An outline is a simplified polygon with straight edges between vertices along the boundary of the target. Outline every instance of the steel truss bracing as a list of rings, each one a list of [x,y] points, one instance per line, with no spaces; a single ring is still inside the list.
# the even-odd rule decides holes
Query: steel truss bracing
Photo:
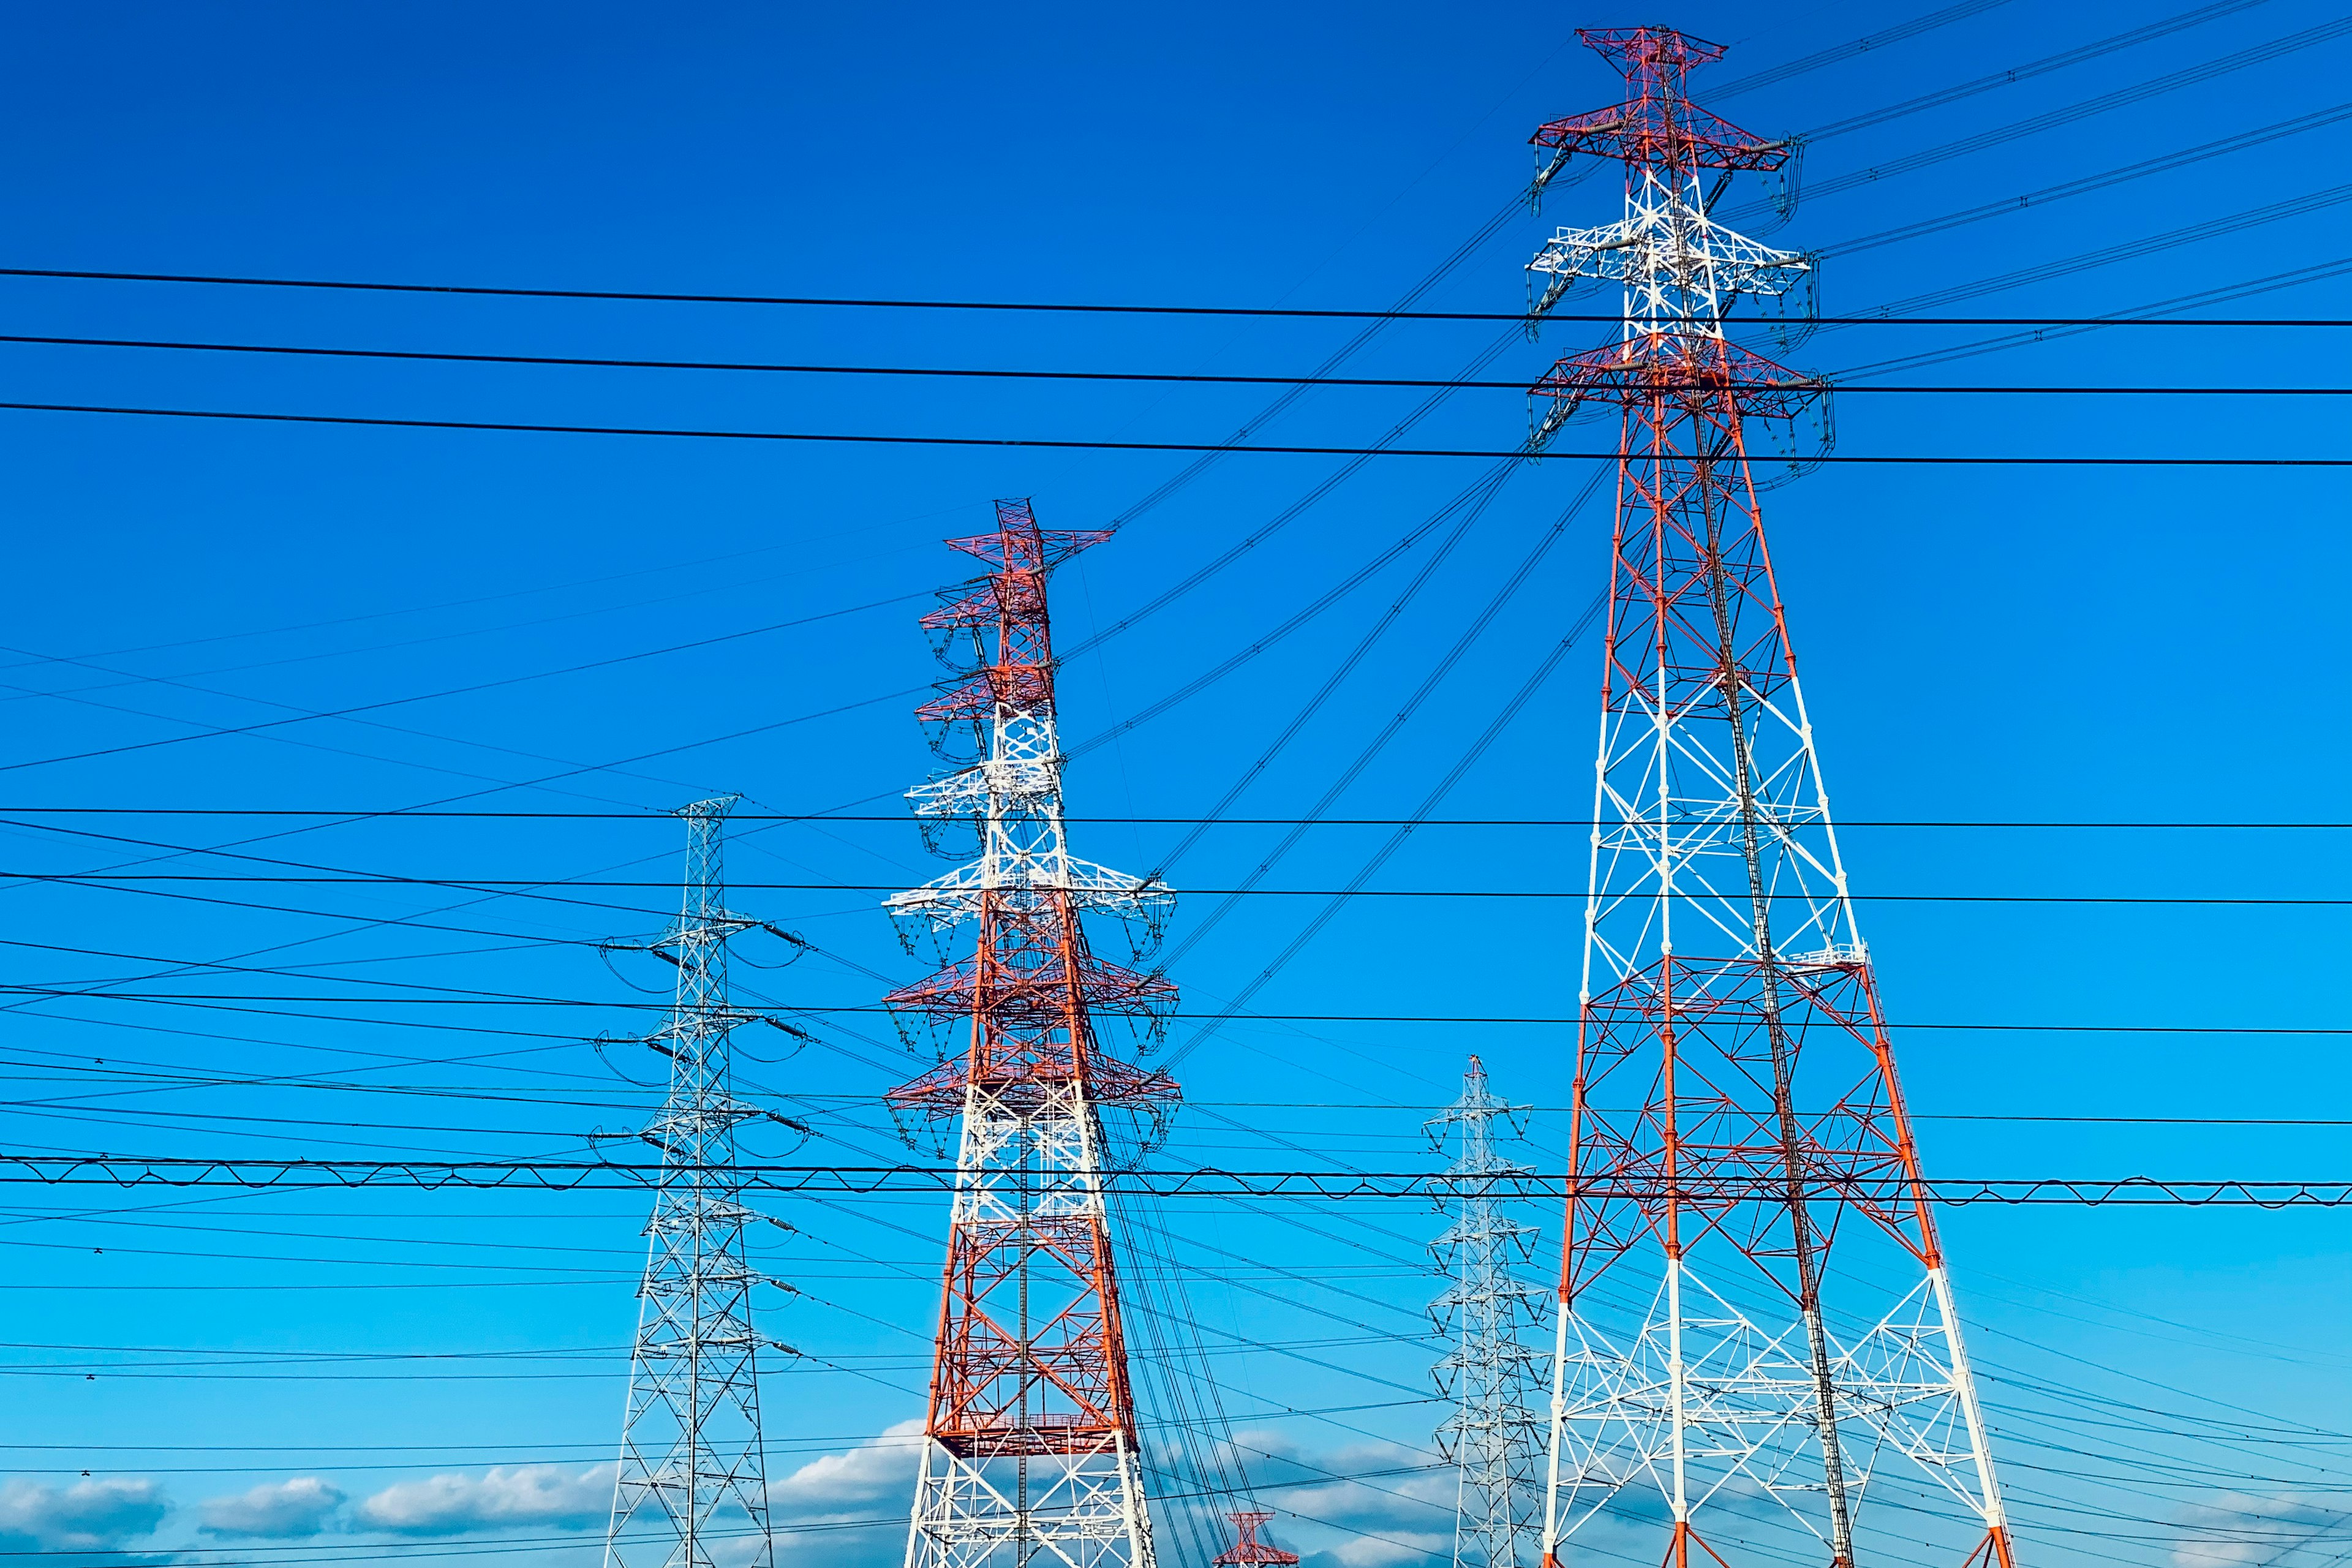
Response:
[[[1105,1106],[1150,1112],[1177,1098],[1175,1083],[1103,1050],[1095,1021],[1104,1012],[1147,1019],[1175,994],[1163,980],[1095,957],[1081,916],[1093,911],[1155,925],[1171,897],[1158,882],[1124,877],[1070,856],[1065,840],[1046,583],[1052,566],[1107,534],[1041,531],[1026,501],[999,501],[994,532],[952,542],[987,568],[925,619],[958,673],[919,713],[929,721],[973,733],[981,754],[972,766],[910,792],[919,814],[974,829],[980,852],[969,866],[888,900],[894,914],[939,932],[970,925],[978,938],[969,956],[889,996],[894,1007],[965,1033],[959,1050],[890,1097],[901,1110],[961,1122],[940,1324],[907,1568],[1153,1568],[1111,1227],[1104,1201]]]
[[[303,1191],[381,1187],[560,1192],[658,1188],[665,1173],[659,1165],[600,1160],[444,1162],[254,1161],[0,1153],[0,1182],[38,1185]],[[1897,1166],[1874,1184],[1842,1176],[1814,1177],[1808,1189],[1823,1199],[1842,1197],[1853,1204],[1899,1205],[1922,1193],[1937,1205],[2227,1206],[2264,1209],[2352,1207],[2352,1184],[2340,1180],[2200,1181],[2150,1178],[2007,1178],[1913,1181]],[[1121,1163],[1106,1181],[1111,1190],[1142,1196],[1416,1200],[1449,1195],[1453,1180],[1423,1171],[1158,1169]],[[861,1196],[953,1192],[958,1173],[953,1166],[757,1163],[739,1167],[742,1190]],[[1675,1184],[1680,1193],[1782,1200],[1786,1180],[1763,1172],[1698,1178],[1685,1172]],[[1611,1195],[1642,1203],[1663,1198],[1667,1187],[1654,1180],[1605,1184],[1588,1177],[1574,1185],[1587,1201]],[[1570,1186],[1563,1173],[1538,1173],[1508,1184],[1519,1197],[1561,1197]]]
[[[1890,1544],[2011,1568],[2011,1536],[1869,961],[1855,922],[1756,499],[1748,440],[1759,421],[1790,421],[1826,389],[1727,342],[1720,318],[1738,294],[1784,291],[1810,264],[1729,233],[1706,210],[1732,172],[1775,170],[1789,154],[1690,104],[1684,76],[1723,50],[1661,27],[1583,34],[1627,79],[1623,102],[1541,127],[1538,147],[1622,162],[1625,217],[1602,230],[1563,230],[1532,264],[1538,275],[1620,280],[1625,318],[1617,342],[1560,362],[1538,387],[1543,437],[1582,402],[1615,405],[1622,421],[1612,577],[1598,752],[1544,1529],[1547,1565],[1580,1540],[1624,1543],[1654,1531],[1670,1568],[1786,1550],[1787,1531],[1801,1529],[1836,1568],[1853,1564],[1864,1498],[1891,1491]],[[1838,1289],[1822,1286],[1834,1247]]]
[[[1260,1530],[1275,1517],[1269,1510],[1245,1510],[1228,1514],[1236,1530],[1236,1542],[1212,1560],[1212,1568],[1294,1568],[1300,1561],[1299,1555],[1277,1547],[1260,1538]]]
[[[1448,1349],[1435,1366],[1438,1386],[1454,1406],[1436,1432],[1441,1452],[1457,1471],[1454,1568],[1522,1568],[1536,1522],[1543,1425],[1533,1405],[1539,1384],[1537,1352],[1524,1335],[1541,1320],[1545,1291],[1518,1277],[1538,1232],[1509,1216],[1529,1168],[1503,1158],[1497,1137],[1514,1130],[1517,1110],[1493,1096],[1483,1063],[1471,1057],[1461,1098],[1429,1127],[1442,1149],[1450,1143],[1454,1156],[1444,1178],[1453,1221],[1432,1248],[1451,1278],[1448,1288],[1433,1304],[1433,1316]]]
[[[667,1025],[646,1041],[671,1063],[668,1100],[642,1135],[662,1152],[615,1489],[604,1560],[609,1568],[772,1568],[774,1556],[767,1497],[751,1294],[759,1278],[747,1261],[743,1228],[754,1215],[742,1205],[736,1129],[766,1114],[743,1104],[730,1093],[729,1037],[749,1016],[730,1004],[727,959],[730,938],[759,924],[724,908],[723,821],[736,796],[699,801],[680,810],[690,836],[681,912],[672,930],[648,946],[677,967],[675,1004]]]

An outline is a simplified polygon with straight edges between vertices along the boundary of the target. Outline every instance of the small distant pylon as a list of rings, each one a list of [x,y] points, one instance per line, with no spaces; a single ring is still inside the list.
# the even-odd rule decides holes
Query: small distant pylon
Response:
[[[1258,1531],[1275,1517],[1271,1511],[1247,1510],[1229,1514],[1238,1531],[1235,1543],[1213,1560],[1213,1568],[1292,1568],[1301,1561],[1298,1554],[1277,1548],[1261,1539]]]
[[[985,565],[923,622],[954,648],[956,675],[919,713],[930,722],[976,732],[977,763],[908,793],[925,817],[963,822],[977,831],[981,853],[971,864],[888,900],[893,913],[942,934],[970,922],[978,933],[971,955],[887,997],[892,1006],[965,1035],[961,1050],[888,1097],[898,1110],[961,1123],[941,1310],[905,1568],[1153,1568],[1153,1550],[1111,1225],[1104,1196],[1106,1104],[1149,1114],[1178,1097],[1174,1082],[1102,1049],[1095,1022],[1103,1014],[1149,1017],[1175,995],[1168,982],[1095,957],[1081,917],[1090,911],[1153,923],[1171,897],[1155,879],[1129,877],[1071,856],[1066,844],[1046,581],[1053,565],[1108,535],[1041,530],[1025,500],[1001,500],[994,531],[950,542]]]
[[[728,795],[682,807],[689,839],[681,912],[670,930],[647,946],[677,967],[675,1001],[668,1023],[645,1041],[671,1063],[667,1101],[641,1135],[662,1152],[662,1171],[652,1218],[615,1492],[604,1562],[611,1568],[772,1568],[774,1557],[764,1467],[751,1291],[760,1279],[748,1263],[743,1229],[754,1215],[741,1204],[736,1129],[766,1114],[732,1098],[728,1039],[735,1026],[761,1016],[731,1006],[728,976],[728,940],[761,923],[725,909],[722,855],[724,817],[739,797]]]
[[[1504,1158],[1497,1148],[1497,1124],[1516,1131],[1520,1110],[1493,1096],[1481,1058],[1470,1057],[1460,1100],[1429,1125],[1433,1139],[1454,1150],[1444,1185],[1454,1221],[1432,1247],[1452,1279],[1432,1312],[1449,1346],[1434,1368],[1439,1389],[1454,1405],[1436,1432],[1442,1456],[1457,1469],[1454,1568],[1523,1568],[1525,1544],[1536,1530],[1539,1455],[1546,1429],[1532,1403],[1540,1387],[1537,1352],[1521,1334],[1540,1321],[1548,1291],[1520,1279],[1516,1269],[1529,1259],[1537,1230],[1507,1216],[1505,1194],[1531,1170]]]

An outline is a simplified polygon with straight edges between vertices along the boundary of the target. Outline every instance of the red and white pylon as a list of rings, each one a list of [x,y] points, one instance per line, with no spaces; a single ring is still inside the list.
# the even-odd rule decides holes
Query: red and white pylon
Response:
[[[1587,402],[1616,406],[1622,433],[1554,1376],[1544,1561],[1551,1568],[1580,1535],[1657,1532],[1669,1568],[1726,1562],[1746,1545],[1780,1556],[1795,1527],[1837,1568],[1855,1563],[1855,1520],[1865,1496],[1906,1488],[1895,1526],[1906,1563],[1941,1543],[1968,1563],[2012,1568],[2010,1530],[1865,946],[1859,936],[1756,498],[1749,442],[1759,425],[1793,421],[1827,389],[1727,342],[1720,318],[1739,294],[1782,294],[1811,264],[1726,229],[1706,210],[1732,172],[1777,170],[1790,154],[1689,102],[1684,76],[1724,51],[1664,27],[1582,33],[1627,78],[1624,101],[1542,126],[1538,148],[1621,161],[1626,173],[1624,217],[1600,229],[1561,229],[1532,264],[1548,306],[1574,278],[1620,281],[1625,319],[1617,342],[1560,362],[1540,384],[1539,442]],[[1839,1289],[1824,1292],[1834,1245]]]
[[[1269,1510],[1244,1510],[1229,1514],[1236,1529],[1236,1541],[1213,1560],[1213,1568],[1296,1568],[1301,1560],[1297,1554],[1275,1546],[1260,1538],[1259,1531],[1275,1517]]]
[[[1107,534],[1041,531],[1025,500],[999,501],[996,531],[951,542],[987,566],[923,624],[971,656],[920,715],[934,723],[976,731],[980,761],[909,794],[926,816],[966,820],[980,837],[976,860],[888,902],[895,915],[944,931],[971,923],[978,931],[972,954],[889,996],[890,1005],[965,1032],[961,1050],[890,1097],[898,1108],[961,1121],[957,1179],[923,1452],[906,1560],[908,1568],[1152,1567],[1153,1554],[1111,1231],[1103,1196],[1104,1105],[1147,1109],[1175,1100],[1175,1083],[1103,1051],[1095,1037],[1097,1013],[1148,1014],[1174,997],[1168,983],[1094,957],[1080,916],[1090,911],[1150,921],[1171,901],[1166,888],[1072,858],[1065,844],[1046,579],[1052,566]]]

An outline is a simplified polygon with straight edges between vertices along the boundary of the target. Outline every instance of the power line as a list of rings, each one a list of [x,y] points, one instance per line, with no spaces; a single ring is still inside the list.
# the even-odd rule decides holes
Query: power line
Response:
[[[2328,1037],[2352,1035],[2352,1028],[2219,1025],[2138,1025],[2086,1023],[1993,1022],[1984,1023],[1895,1020],[1885,1026],[1893,1030],[1980,1033],[2029,1033]],[[1437,1015],[1225,1012],[1205,1014],[1180,1010],[1155,1015],[1173,1021],[1214,1020],[1235,1022],[1336,1023],[1557,1026],[1573,1026],[1582,1021],[1575,1015]],[[882,1005],[859,1005],[800,1008],[799,1014],[830,1016],[841,1013],[886,1013],[892,1010]]]
[[[1525,380],[1304,374],[1259,374],[859,364],[522,354],[197,341],[0,333],[0,343],[454,363],[831,375],[1271,386],[1327,386],[1364,388],[1490,390],[1526,394],[1531,389]],[[2161,386],[1996,384],[1992,385],[1872,385],[1839,389],[1867,394],[2335,396],[2352,395],[2352,386]],[[2003,203],[1964,216],[1978,216],[2016,210],[2017,203]],[[1822,325],[1853,325],[1883,318],[1829,318]],[[1874,245],[1910,236],[1907,230],[1867,241]],[[1577,320],[1549,314],[1547,320]],[[2351,105],[2339,117],[2352,118]]]
[[[576,889],[665,889],[667,884],[645,880],[568,879],[555,884],[547,879],[439,878],[383,874],[324,876],[186,873],[47,873],[0,871],[0,883],[15,880],[70,885],[163,882],[294,884],[368,888],[418,886],[489,892],[511,887],[530,889],[555,885]],[[2332,897],[1872,892],[1843,895],[1851,902],[2086,906],[2352,908],[2352,897]],[[1573,889],[1501,889],[1236,888],[1194,887],[1185,890],[1195,895],[1313,898],[1520,900],[1580,900],[1591,895]],[[741,889],[887,894],[898,889],[881,883],[745,881],[735,884]],[[1764,893],[1767,899],[1793,902],[1819,901],[1813,893],[1790,891]],[[1717,897],[1710,892],[1676,890],[1658,895],[1700,902]]]
[[[0,815],[316,817],[363,816],[373,820],[425,819],[671,822],[669,814],[653,811],[523,811],[382,808],[212,807],[0,805]],[[1062,820],[1074,825],[1196,826],[1204,822],[1224,826],[1401,826],[1591,829],[1594,819],[1568,817],[1365,817],[1202,816],[1174,815],[1071,815]],[[1894,818],[1839,820],[1838,828],[2012,830],[2352,830],[2352,820],[2256,821]],[[730,820],[787,824],[872,823],[908,826],[918,822],[909,813],[738,813]]]
[[[2352,103],[2345,103],[2089,175],[1827,246],[1816,253],[1825,259],[1847,256],[1877,247],[1930,236],[1992,217],[2017,213],[2186,166],[2213,157],[2223,156],[2352,119]]]
[[[259,733],[312,721],[351,718],[359,714],[479,692],[729,643],[867,611],[929,598],[929,595],[899,595],[882,599],[665,647],[611,657],[554,669],[530,672],[432,692],[383,700],[337,710],[299,711],[289,717],[203,730],[189,734],[121,744],[54,757],[0,763],[0,772],[91,759],[210,739]],[[929,688],[917,688],[850,704],[851,708],[873,705],[900,695],[913,695]],[[559,778],[579,773],[614,771],[604,767],[575,766]],[[500,782],[499,789],[525,787]],[[287,416],[307,421],[314,416]]]
[[[443,295],[790,307],[1188,316],[1327,320],[1524,322],[1527,312],[1362,310],[1053,301],[1009,301],[763,295],[553,289],[247,276],[0,267],[0,277]],[[1822,325],[1913,325],[1967,327],[2046,327],[2113,324],[2232,328],[2337,328],[2352,326],[2352,318],[2221,319],[2147,322],[2077,317],[1920,317],[1896,323],[1878,315],[1821,318]],[[1546,321],[1623,324],[1626,319],[1618,313],[1546,312]]]
[[[2198,25],[2250,9],[2264,0],[2221,0],[2084,45],[2075,47],[1825,125],[1804,132],[1809,142],[1871,127],[2006,87],[2159,38]],[[1708,91],[1709,98],[1717,99],[1746,90],[1753,78],[1742,78]]]
[[[1958,0],[1953,5],[1874,33],[1745,75],[1715,88],[1710,96],[1718,100],[1738,95],[1871,52],[1998,7],[2009,0]],[[2244,5],[2248,0],[2226,0],[2232,5]]]
[[[2352,35],[2352,17],[2336,17],[2301,30],[2073,103],[1812,184],[1806,194],[1814,196],[1834,195],[2083,120],[2113,110],[2163,96],[2175,90]],[[1836,135],[1876,122],[1878,116],[1864,114],[1813,132],[1814,139]]]
[[[425,418],[0,400],[0,410],[384,428],[853,445],[1271,455],[1494,459],[1549,458],[1570,460],[1613,461],[1616,454],[1605,452],[1532,452],[1525,447],[1506,449],[1096,440],[1063,438],[786,431]],[[2255,468],[2352,468],[2352,458],[2143,455],[1963,455],[1822,453],[1805,458],[1803,462],[1871,466],[2122,467]],[[261,731],[269,723],[243,727]]]
[[[377,1026],[436,1029],[547,1040],[564,1045],[591,1045],[580,1035],[287,1011],[256,1005],[284,1000],[344,1007],[385,1003],[496,1006],[538,1005],[579,1008],[648,1009],[653,1004],[619,999],[538,998],[518,995],[480,999],[253,995],[142,993],[97,990],[52,991],[37,987],[0,985],[0,994],[57,995],[92,1001],[129,1001],[203,1007],[337,1023],[363,1023]],[[1899,1019],[1885,1026],[1906,1032],[2080,1034],[2313,1038],[2352,1037],[2352,1028],[2321,1026],[2118,1024],[2094,1022],[1977,1022]],[[1580,1021],[1571,1015],[1189,1012],[1179,1010],[1158,1015],[1171,1021],[1221,1021],[1230,1023],[1337,1023],[1466,1026],[1569,1026]],[[297,1073],[254,1078],[190,1077],[180,1088],[266,1087],[362,1093],[421,1094],[483,1098],[477,1090],[436,1090],[412,1086],[361,1084]],[[799,1005],[787,1010],[795,1018],[889,1014],[894,1010],[882,1004],[861,1003],[837,1005]],[[52,1071],[89,1074],[78,1057],[61,1057]],[[589,1104],[583,1101],[551,1102],[534,1096],[531,1103]],[[867,1097],[849,1097],[852,1103],[868,1103]],[[101,1021],[68,1017],[67,1022],[89,1023]]]
[[[383,1186],[572,1191],[646,1187],[661,1181],[662,1166],[593,1161],[342,1161],[0,1153],[0,1184],[242,1187],[283,1190]],[[2352,1180],[2021,1176],[1927,1179],[1919,1187],[1930,1200],[1944,1205],[2352,1207]],[[1100,1169],[1089,1173],[1108,1191],[1166,1197],[1282,1197],[1322,1200],[1409,1199],[1422,1202],[1463,1191],[1464,1178],[1424,1171],[1201,1169]],[[953,1166],[900,1164],[885,1166],[797,1165],[745,1162],[740,1167],[745,1191],[829,1193],[853,1196],[952,1193],[958,1175]],[[1675,1183],[1579,1181],[1579,1192],[1589,1201],[1716,1203],[1786,1195],[1785,1181],[1767,1175],[1687,1176]],[[1806,1177],[1813,1198],[1902,1204],[1911,1200],[1906,1178],[1822,1173]],[[1522,1198],[1561,1198],[1570,1176],[1538,1174],[1495,1178],[1495,1192]]]
[[[2100,248],[1885,303],[1879,308],[1892,315],[1906,317],[1911,310],[1927,310],[2103,266],[2137,259],[2179,247],[2224,236],[2352,201],[2352,183],[2297,195],[2127,241],[2113,241]],[[2352,30],[2352,18],[2346,18],[2345,27]]]
[[[1511,476],[1512,465],[1499,465],[1462,498],[1475,497],[1454,532],[1376,617],[1303,705],[1293,713],[1212,807],[1207,817],[1157,859],[1152,874],[1162,879],[1199,843],[1211,825],[1238,801],[1285,752],[1338,690],[1351,679],[1471,527],[1500,493]],[[1596,472],[1485,607],[1474,614],[1451,652],[1430,666],[1421,689],[1408,697],[1380,736],[1309,810],[1308,816],[1246,877],[1244,886],[1255,886],[1302,837],[1311,820],[1334,805],[1354,776],[1365,769],[1493,621],[1580,511],[1599,482]],[[1234,909],[1231,900],[1194,923],[1164,963],[1174,964]]]
[[[1446,675],[1493,616],[1517,590],[1583,506],[1587,496],[1580,493],[1450,649],[1432,666],[1424,682],[1318,803],[1319,806],[1331,805],[1392,733]],[[1279,954],[1228,1000],[1221,1016],[1206,1022],[1169,1057],[1171,1064],[1207,1043],[1232,1017],[1243,1015],[1248,1005],[1344,908],[1351,892],[1363,887],[1404,844],[1414,828],[1409,824],[1398,826]],[[1600,611],[1599,597],[1543,656],[1519,688],[1423,798],[1421,812],[1433,812],[1541,688]],[[1261,873],[1304,837],[1305,827],[1294,829],[1259,868]],[[1183,945],[1197,942],[1203,927],[1195,926]],[[1238,901],[1229,898],[1213,914],[1222,915]]]

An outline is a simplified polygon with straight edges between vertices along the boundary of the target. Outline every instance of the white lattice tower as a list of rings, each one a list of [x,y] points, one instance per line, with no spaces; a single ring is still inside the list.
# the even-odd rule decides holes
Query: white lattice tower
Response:
[[[1824,389],[1728,342],[1721,318],[1737,296],[1784,290],[1809,263],[1735,235],[1707,216],[1710,190],[1734,171],[1776,169],[1788,154],[1688,102],[1683,76],[1723,51],[1661,27],[1583,34],[1627,75],[1625,102],[1543,126],[1538,146],[1620,160],[1626,169],[1624,217],[1603,229],[1563,230],[1531,266],[1542,276],[1619,280],[1625,321],[1616,342],[1562,361],[1536,390],[1550,405],[1540,436],[1589,399],[1617,406],[1622,419],[1611,606],[1596,773],[1544,1538],[1548,1565],[1581,1538],[1666,1531],[1661,1556],[1673,1568],[1753,1551],[1785,1557],[1791,1531],[1837,1568],[1853,1565],[1863,1499],[1892,1489],[1888,1554],[1916,1562],[1921,1548],[2011,1568],[2011,1537],[1866,949],[1859,937],[1756,499],[1748,441],[1759,422],[1792,422]]]
[[[1080,918],[1089,912],[1150,920],[1171,901],[1166,888],[1072,858],[1065,843],[1045,578],[1054,563],[1105,536],[1041,531],[1025,501],[999,501],[996,532],[954,542],[990,568],[925,624],[973,648],[961,676],[920,711],[932,722],[973,728],[982,752],[973,766],[908,793],[922,815],[969,821],[981,839],[979,858],[953,873],[888,900],[894,913],[940,931],[973,929],[973,955],[891,995],[892,1005],[967,1032],[962,1048],[891,1097],[895,1105],[961,1122],[940,1321],[906,1560],[908,1568],[1152,1568],[1154,1559],[1109,1214],[1104,1202],[1104,1105],[1148,1109],[1175,1098],[1175,1084],[1103,1051],[1094,1035],[1098,1012],[1145,1014],[1174,995],[1167,983],[1094,957]]]
[[[1510,1207],[1529,1168],[1503,1157],[1498,1138],[1514,1128],[1517,1109],[1493,1096],[1483,1063],[1475,1055],[1469,1061],[1460,1099],[1430,1126],[1433,1137],[1453,1152],[1444,1181],[1453,1221],[1432,1248],[1451,1279],[1432,1312],[1448,1348],[1434,1368],[1440,1390],[1454,1405],[1436,1434],[1442,1453],[1457,1471],[1454,1568],[1522,1568],[1539,1513],[1539,1463],[1545,1427],[1534,1406],[1540,1384],[1537,1353],[1525,1336],[1540,1320],[1546,1291],[1519,1277],[1538,1232],[1511,1217]]]
[[[750,1297],[760,1278],[747,1261],[743,1229],[753,1215],[741,1204],[736,1129],[763,1113],[735,1100],[730,1091],[729,1036],[751,1016],[730,1004],[727,958],[730,937],[760,923],[726,910],[722,857],[724,819],[737,796],[697,802],[681,809],[689,835],[680,917],[651,948],[677,966],[676,998],[667,1024],[646,1042],[671,1064],[667,1104],[642,1133],[661,1152],[662,1173],[651,1222],[618,1474],[605,1553],[607,1568],[772,1568],[773,1562],[757,1379],[758,1338]]]

